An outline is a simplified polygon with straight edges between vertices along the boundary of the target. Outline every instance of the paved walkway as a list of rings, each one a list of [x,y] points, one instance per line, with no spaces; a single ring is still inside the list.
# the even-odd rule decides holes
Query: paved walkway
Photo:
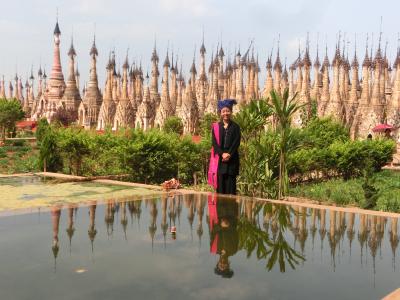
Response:
[[[391,293],[382,299],[383,300],[399,300],[400,298],[400,288],[396,290]]]

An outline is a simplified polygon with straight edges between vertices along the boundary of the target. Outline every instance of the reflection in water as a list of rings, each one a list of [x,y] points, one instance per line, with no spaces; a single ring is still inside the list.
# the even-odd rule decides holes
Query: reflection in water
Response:
[[[208,196],[209,225],[210,233],[210,252],[219,255],[219,259],[214,270],[216,274],[221,276],[224,278],[231,278],[234,272],[230,267],[229,257],[235,254],[238,250],[239,239],[238,234],[238,204],[236,201],[229,199],[220,199],[214,194]]]
[[[96,238],[97,231],[95,227],[95,223],[96,207],[96,201],[92,201],[89,206],[89,224],[88,235],[91,245],[92,254],[94,251],[94,242],[95,236]]]
[[[74,222],[74,217],[75,207],[73,204],[69,204],[68,207],[68,226],[66,230],[69,240],[69,248],[71,254],[72,238],[73,236],[75,231]]]
[[[56,271],[56,264],[57,258],[59,251],[59,240],[58,236],[59,232],[59,226],[61,213],[61,209],[59,206],[55,206],[51,209],[52,229],[53,235],[52,250],[54,258],[54,271]]]
[[[150,237],[152,250],[159,231],[162,236],[162,248],[167,248],[168,230],[172,241],[176,240],[181,229],[180,216],[183,210],[186,217],[182,221],[185,226],[190,225],[190,241],[194,240],[193,235],[197,235],[199,252],[204,231],[209,234],[210,254],[219,256],[214,272],[224,278],[233,277],[235,267],[230,265],[236,253],[244,251],[249,258],[253,256],[270,271],[275,268],[284,273],[289,265],[294,270],[300,263],[307,264],[305,257],[314,257],[314,252],[320,252],[322,262],[323,253],[329,253],[331,266],[334,271],[345,255],[351,260],[354,250],[354,243],[358,241],[360,252],[360,264],[366,266],[368,257],[372,258],[372,272],[376,274],[376,259],[382,257],[382,248],[385,243],[390,243],[391,264],[394,271],[396,267],[396,253],[399,245],[398,218],[385,218],[385,217],[322,209],[283,205],[278,205],[268,202],[240,198],[232,199],[217,197],[214,193],[207,196],[199,195],[164,195],[159,199],[148,199],[117,202],[109,199],[104,207],[104,218],[106,234],[109,238],[113,235],[115,222],[122,228],[124,239],[128,241],[129,231],[129,215],[131,227],[136,226],[133,219],[137,219],[137,226],[140,230],[140,219],[143,202],[148,213],[148,233]],[[60,249],[59,244],[59,229],[61,213],[66,213],[66,231],[69,241],[69,253],[73,250],[71,246],[75,232],[81,230],[76,225],[77,207],[69,205],[66,210],[61,210],[62,206],[56,206],[51,209],[52,233],[52,249],[55,272]],[[87,206],[89,221],[87,232],[93,254],[98,230],[96,226],[96,213],[97,203],[93,201]],[[326,243],[327,239],[329,248],[325,251]],[[203,229],[208,225],[208,231]],[[385,231],[388,235],[385,241]],[[179,239],[185,239],[184,235]]]

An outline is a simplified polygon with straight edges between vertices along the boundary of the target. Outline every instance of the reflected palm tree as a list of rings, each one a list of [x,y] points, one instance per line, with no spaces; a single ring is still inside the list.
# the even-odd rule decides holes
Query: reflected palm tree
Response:
[[[278,261],[280,272],[286,272],[286,263],[293,269],[302,261],[306,259],[300,254],[286,241],[285,232],[290,224],[290,213],[293,208],[283,205],[274,205],[271,203],[258,203],[254,208],[254,214],[258,214],[259,211],[263,210],[264,215],[268,215],[268,219],[271,220],[276,228],[276,234],[272,237],[256,223],[242,216],[239,220],[238,224],[239,240],[239,249],[242,249],[246,251],[247,257],[250,257],[254,252],[258,260],[266,260],[266,267],[268,271],[271,271]]]

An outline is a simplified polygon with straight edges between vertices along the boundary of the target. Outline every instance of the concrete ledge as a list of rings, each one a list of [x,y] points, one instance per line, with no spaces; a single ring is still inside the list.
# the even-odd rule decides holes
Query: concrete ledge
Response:
[[[16,177],[25,176],[32,176],[35,174],[31,173],[17,173],[13,174],[0,174],[0,178]]]
[[[400,288],[399,288],[383,298],[381,299],[384,300],[399,300],[400,298]]]
[[[36,175],[44,177],[50,177],[62,179],[77,180],[87,180],[87,177],[71,175],[63,174],[59,173],[47,172],[38,172],[33,174]]]
[[[154,185],[143,184],[139,183],[127,182],[120,181],[107,179],[96,179],[92,181],[95,182],[106,184],[118,185],[122,186],[139,187],[155,190],[160,190],[161,192],[162,188],[160,186]]]

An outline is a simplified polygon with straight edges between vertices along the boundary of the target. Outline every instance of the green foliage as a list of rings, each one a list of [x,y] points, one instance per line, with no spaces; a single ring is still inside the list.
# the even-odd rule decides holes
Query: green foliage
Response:
[[[219,121],[219,116],[215,114],[210,113],[206,113],[200,121],[199,127],[200,129],[200,135],[205,139],[211,140],[211,131],[212,123]]]
[[[265,128],[269,121],[268,118],[272,115],[272,110],[267,104],[265,100],[253,100],[248,105],[242,106],[240,111],[234,117],[235,122],[237,122],[241,129],[241,133],[242,137],[241,146],[239,150],[241,159],[240,170],[238,180],[238,188],[241,194],[256,196],[274,197],[276,193],[275,184],[276,177],[274,157],[273,153],[276,153],[276,144],[274,140],[275,137],[265,133]]]
[[[178,147],[176,151],[178,159],[177,165],[178,171],[178,179],[186,183],[192,184],[194,179],[193,176],[196,172],[199,172],[202,168],[202,154],[201,149],[202,151],[201,145],[197,145],[192,142],[191,136],[185,136],[177,143]],[[209,147],[207,151],[209,153]]]
[[[58,144],[59,142],[58,130],[53,127],[49,127],[49,128],[42,138],[39,149],[39,167],[42,169],[46,169],[46,171],[55,172],[61,171],[63,166],[63,160],[62,162],[61,152]]]
[[[317,114],[318,104],[316,100],[315,99],[311,99],[310,102],[300,108],[300,111],[301,123],[303,127],[307,126],[308,124],[317,118]]]
[[[8,132],[15,131],[15,126],[16,122],[24,118],[24,113],[21,106],[20,102],[18,100],[14,99],[9,100],[5,99],[0,99],[0,133],[4,142]]]
[[[40,145],[46,133],[49,129],[50,126],[46,118],[43,118],[39,120],[37,125],[36,136],[37,144]]]
[[[338,141],[346,142],[350,140],[349,133],[348,129],[340,123],[333,120],[333,119],[329,117],[327,118],[313,118],[304,128],[302,132],[305,146],[306,144],[308,147],[319,148],[323,148],[328,147],[332,143]]]
[[[368,186],[365,186],[366,178],[356,178],[345,181],[342,179],[332,179],[324,182],[314,183],[300,184],[292,187],[290,191],[290,195],[304,197],[321,201],[325,201],[343,205],[356,205],[367,208],[374,208],[380,210],[387,211],[400,212],[400,173],[387,170],[371,173],[366,176],[373,176],[373,178],[369,177],[368,182]]]
[[[343,134],[332,138],[333,143],[324,147],[304,148],[290,153],[288,167],[289,175],[295,176],[302,181],[307,176],[309,180],[314,175],[322,175],[322,177],[341,176],[346,180],[355,177],[361,176],[370,162],[375,172],[379,171],[387,162],[391,161],[395,148],[395,142],[385,139],[351,141],[346,139],[342,140]]]
[[[167,133],[174,133],[180,135],[184,134],[183,133],[183,125],[182,121],[179,117],[175,116],[172,116],[167,118],[164,124],[163,130]]]
[[[68,164],[70,172],[76,175],[81,175],[81,167],[84,157],[90,154],[90,145],[89,136],[87,132],[82,129],[71,128],[67,128],[67,129],[60,131],[58,148],[61,154],[68,160]]]
[[[279,151],[278,136],[271,131],[267,131],[261,136],[259,140],[251,140],[240,149],[241,158],[241,168],[238,179],[238,188],[241,193],[246,195],[275,198],[277,194],[276,187],[276,181],[278,177],[279,171],[278,167],[279,163]]]
[[[174,135],[160,132],[156,130],[152,130],[145,133],[142,132],[136,135],[136,139],[127,145],[123,152],[124,154],[123,159],[133,178],[133,180],[141,182],[149,183],[153,182],[160,183],[166,180],[177,176],[177,164],[174,141],[178,138]]]
[[[297,146],[294,142],[291,125],[291,122],[294,114],[303,107],[296,102],[297,93],[289,100],[289,90],[285,89],[282,96],[271,90],[271,107],[277,122],[276,131],[278,133],[280,141],[279,140],[280,155],[279,166],[278,189],[278,197],[279,199],[286,195],[288,190],[289,180],[287,166],[287,157],[290,150]]]
[[[253,100],[247,105],[242,107],[241,109],[234,117],[235,122],[237,122],[241,129],[241,132],[243,143],[247,143],[250,139],[259,137],[259,136],[264,130],[264,128],[268,122],[268,118],[272,115],[272,109],[270,108],[265,100]]]

